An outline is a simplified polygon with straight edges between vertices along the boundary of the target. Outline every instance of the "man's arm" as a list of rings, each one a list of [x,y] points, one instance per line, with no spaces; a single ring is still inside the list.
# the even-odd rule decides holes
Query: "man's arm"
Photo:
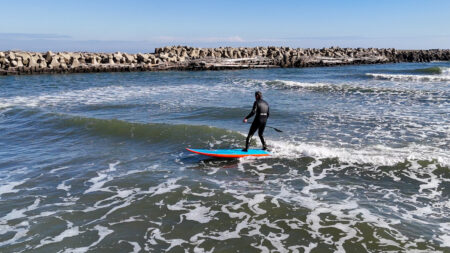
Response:
[[[252,117],[256,112],[257,108],[257,102],[255,101],[251,112],[244,118],[244,122],[248,121],[246,120]]]

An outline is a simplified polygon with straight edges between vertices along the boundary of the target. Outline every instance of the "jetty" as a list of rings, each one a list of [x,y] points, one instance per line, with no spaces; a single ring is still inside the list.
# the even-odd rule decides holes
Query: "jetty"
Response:
[[[335,47],[318,49],[314,48],[266,47],[241,47],[199,48],[184,46],[169,46],[161,48],[156,48],[153,53],[142,53],[132,54],[119,52],[111,53],[77,52],[42,52],[8,51],[0,52],[0,75],[44,74],[49,73],[74,73],[107,72],[152,71],[175,70],[214,70],[260,68],[297,68],[327,66],[394,63],[403,62],[417,62],[450,61],[450,49],[410,50],[400,50],[392,48],[385,49],[373,48],[345,48]]]

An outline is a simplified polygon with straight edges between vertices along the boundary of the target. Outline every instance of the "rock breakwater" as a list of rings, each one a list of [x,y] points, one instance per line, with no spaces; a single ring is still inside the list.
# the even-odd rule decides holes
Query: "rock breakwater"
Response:
[[[414,50],[380,49],[374,48],[343,48],[335,47],[318,49],[310,48],[269,47],[237,48],[226,47],[214,48],[198,48],[183,46],[172,46],[170,47],[156,48],[154,53],[143,53],[131,54],[118,52],[112,53],[66,52],[54,53],[50,51],[45,53],[17,51],[10,51],[0,52],[0,75],[18,74],[67,73],[108,72],[141,71],[176,70],[208,70],[279,67],[304,67],[327,66],[359,64],[371,64],[405,62],[450,61],[450,49]]]

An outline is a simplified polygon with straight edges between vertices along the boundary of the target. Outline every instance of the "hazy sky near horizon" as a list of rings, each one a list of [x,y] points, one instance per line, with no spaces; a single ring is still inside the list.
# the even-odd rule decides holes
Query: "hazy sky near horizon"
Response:
[[[121,1],[112,0],[80,1],[31,0],[9,1],[0,0],[3,11],[3,20],[0,24],[0,50],[16,49],[42,51],[48,50],[87,51],[153,51],[154,47],[169,45],[184,45],[204,47],[231,46],[258,46],[325,47],[335,46],[348,47],[391,47],[408,49],[413,48],[450,48],[450,1],[442,0],[383,0],[351,1],[347,0],[335,1],[330,0],[300,1],[281,0],[275,1],[240,1],[230,0],[224,1],[182,0],[150,1],[137,0]]]

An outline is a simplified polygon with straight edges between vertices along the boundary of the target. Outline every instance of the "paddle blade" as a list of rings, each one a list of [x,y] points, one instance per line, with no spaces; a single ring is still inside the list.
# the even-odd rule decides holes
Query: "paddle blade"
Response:
[[[281,133],[282,132],[284,132],[282,130],[275,128],[273,128],[274,130]]]
[[[283,131],[274,127],[269,126],[265,126],[267,127],[275,130],[276,131],[282,133],[280,132],[284,132]]]

